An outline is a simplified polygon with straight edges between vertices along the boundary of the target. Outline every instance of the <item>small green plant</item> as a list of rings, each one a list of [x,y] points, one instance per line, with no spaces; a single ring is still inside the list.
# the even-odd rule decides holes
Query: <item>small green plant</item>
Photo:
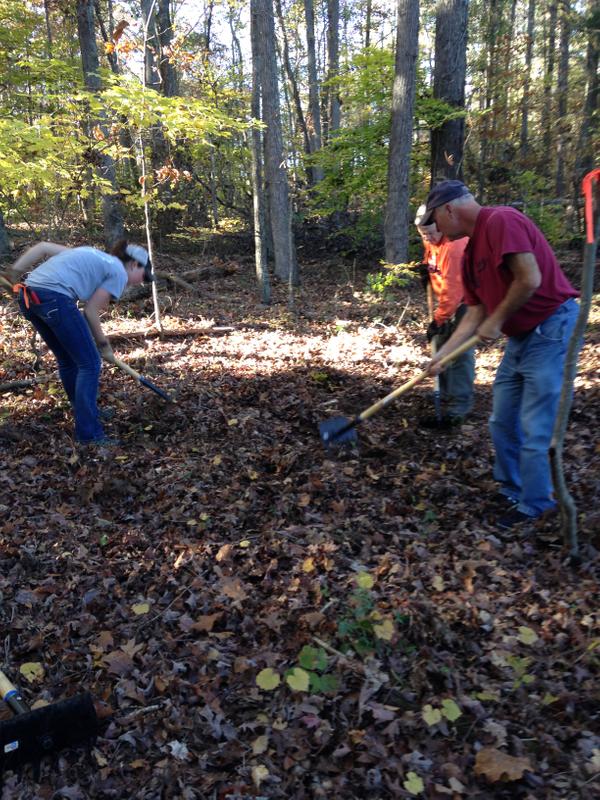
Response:
[[[374,579],[367,573],[359,573],[356,578],[357,587],[350,596],[346,615],[341,618],[338,623],[338,634],[343,646],[353,650],[362,657],[380,649],[383,642],[390,642],[394,634],[394,624],[391,618],[382,615],[376,608],[375,597],[371,590],[374,584]]]
[[[513,689],[516,689],[523,685],[529,685],[535,681],[535,676],[528,673],[527,671],[533,659],[530,657],[521,657],[511,655],[506,658],[506,662],[513,671],[515,676],[515,679],[513,685]]]
[[[298,655],[298,664],[285,671],[283,678],[290,689],[297,692],[309,692],[313,694],[335,692],[339,684],[337,676],[325,673],[328,668],[328,658],[324,649],[305,645]],[[272,691],[280,685],[281,677],[278,671],[271,668],[263,669],[256,677],[256,684],[265,691]]]
[[[412,282],[415,276],[414,267],[409,264],[399,264],[395,265],[383,263],[384,270],[379,272],[368,274],[366,280],[366,287],[367,291],[377,295],[382,295],[383,299],[387,299],[393,294],[394,290],[404,288]]]

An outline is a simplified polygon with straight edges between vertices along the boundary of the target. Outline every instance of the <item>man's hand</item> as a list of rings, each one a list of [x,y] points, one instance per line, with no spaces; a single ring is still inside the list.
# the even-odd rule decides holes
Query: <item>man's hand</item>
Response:
[[[434,321],[436,320],[431,320],[428,325],[426,332],[426,337],[428,342],[431,342],[434,337],[438,335],[441,331],[440,326]]]
[[[102,359],[109,363],[115,363],[115,357],[111,346],[107,339],[98,344],[97,342],[97,347]]]
[[[498,324],[493,317],[489,317],[478,327],[476,332],[479,337],[484,343],[489,344],[497,340],[502,334],[502,333]]]

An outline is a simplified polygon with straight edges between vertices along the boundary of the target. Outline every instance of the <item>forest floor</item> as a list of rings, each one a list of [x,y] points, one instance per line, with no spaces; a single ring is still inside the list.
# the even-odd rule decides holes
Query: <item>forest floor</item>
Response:
[[[1,663],[30,701],[52,701],[89,690],[96,703],[102,729],[90,756],[70,751],[42,769],[42,778],[5,774],[1,800],[107,798],[239,800],[243,798],[446,798],[571,800],[599,797],[600,737],[598,598],[600,500],[598,427],[600,310],[596,302],[582,355],[565,449],[567,480],[579,510],[582,564],[569,565],[556,514],[511,534],[497,530],[488,428],[492,382],[502,345],[482,350],[477,355],[476,408],[459,433],[441,435],[418,429],[417,418],[431,409],[431,383],[418,386],[360,428],[357,452],[328,453],[319,440],[318,421],[360,411],[423,368],[427,358],[425,299],[417,282],[389,301],[365,293],[365,276],[336,262],[303,264],[303,281],[290,311],[286,287],[277,286],[269,309],[257,302],[252,265],[246,258],[233,273],[198,283],[198,295],[170,287],[161,289],[165,327],[181,337],[121,338],[113,344],[119,356],[177,398],[170,405],[114,368],[103,367],[100,403],[118,412],[107,430],[126,443],[116,450],[83,450],[73,445],[72,425],[50,356],[43,356],[41,370],[51,381],[0,396],[0,607]],[[0,384],[33,376],[29,331],[6,296],[0,300]],[[105,327],[112,333],[131,334],[148,325],[152,301],[145,297],[115,304]],[[198,258],[163,258],[162,268],[181,272],[202,264]],[[570,267],[577,283],[580,259],[573,254]],[[185,329],[201,327],[207,335],[183,336]]]

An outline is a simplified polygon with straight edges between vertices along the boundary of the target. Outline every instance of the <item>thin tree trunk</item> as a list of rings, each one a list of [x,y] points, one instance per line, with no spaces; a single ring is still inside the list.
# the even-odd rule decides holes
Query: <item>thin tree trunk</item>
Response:
[[[566,123],[568,92],[569,62],[569,48],[571,31],[570,10],[570,0],[561,0],[561,16],[558,71],[557,82],[557,116],[556,120],[557,140],[556,148],[557,152],[556,169],[556,197],[561,198],[565,192],[565,161]]]
[[[339,0],[327,0],[327,16],[328,22],[327,33],[328,67],[327,78],[329,82],[335,80],[339,74]],[[330,83],[328,93],[328,139],[340,128],[341,120],[341,109],[338,90]]]
[[[319,151],[322,145],[322,136],[319,92],[316,59],[314,13],[313,0],[304,0],[307,42],[307,60],[309,89],[310,149],[312,153]],[[323,172],[320,167],[312,166],[312,185],[323,179]]]
[[[99,72],[100,66],[94,26],[94,4],[92,0],[77,0],[77,21],[83,71],[85,84],[88,91],[97,94],[101,92],[102,88]],[[100,173],[110,184],[112,188],[112,192],[104,192],[102,200],[104,223],[104,236],[108,245],[123,236],[124,227],[122,210],[117,191],[116,173],[114,160],[104,152],[99,151]],[[98,115],[98,126],[104,137],[108,139],[108,129],[104,115]]]
[[[458,110],[464,109],[465,96],[467,26],[469,0],[440,0],[437,7],[435,42],[435,60],[433,90],[434,97],[448,103]],[[462,179],[462,172],[464,137],[464,117],[445,122],[442,126],[433,130],[431,143],[432,157],[431,171],[432,183],[444,179]]]
[[[267,261],[267,243],[261,155],[263,151],[262,138],[262,131],[257,127],[253,127],[251,131],[251,142],[253,205],[254,238],[255,246],[255,265],[258,284],[262,302],[268,305],[271,300],[271,292]],[[260,91],[260,48],[258,42],[258,26],[256,5],[252,2],[251,13],[252,78],[251,113],[253,119],[260,120],[261,116]]]
[[[366,9],[365,32],[365,36],[364,45],[365,49],[370,47],[371,24],[372,16],[372,0],[367,0]]]
[[[285,70],[291,90],[294,103],[294,107],[298,126],[302,133],[305,154],[311,155],[311,147],[308,129],[303,110],[297,81],[291,63],[289,52],[289,46],[286,28],[281,5],[281,0],[275,0],[275,7],[282,34],[283,47],[282,58]],[[311,180],[310,171],[308,169],[309,177],[309,181]]]
[[[520,152],[521,160],[525,161],[528,153],[529,145],[529,108],[531,84],[531,75],[535,26],[535,10],[536,0],[529,0],[528,6],[526,43],[525,64],[525,70],[523,92],[521,118],[520,141]]]
[[[158,0],[156,13],[157,31],[159,46],[159,63],[158,67],[161,78],[162,94],[166,97],[176,97],[179,93],[179,83],[177,73],[173,62],[169,54],[170,48],[174,38],[174,34],[170,11],[170,0]]]
[[[595,152],[594,147],[598,140],[598,103],[600,86],[598,73],[600,49],[600,27],[594,21],[600,18],[600,0],[589,0],[587,12],[588,23],[588,40],[586,56],[586,85],[585,96],[581,118],[581,124],[576,153],[576,158],[574,174],[576,197],[582,177],[593,168]]]
[[[392,115],[388,167],[388,194],[385,223],[385,247],[386,261],[393,264],[404,263],[408,261],[408,220],[410,159],[412,144],[413,118],[418,47],[419,15],[419,0],[397,0],[397,33],[395,63],[395,73],[392,100]]]
[[[48,58],[52,58],[53,44],[51,24],[50,19],[49,0],[44,0],[44,10],[46,30],[46,44],[47,42],[46,53]]]
[[[273,9],[272,0],[253,0],[256,11],[258,42],[260,50],[259,66],[261,71],[260,79],[262,96],[262,119],[266,126],[264,134],[267,194],[269,199],[269,214],[272,234],[275,265],[275,274],[282,280],[287,282],[291,279],[295,285],[298,280],[297,266],[291,226],[288,177],[284,155],[280,108]]]
[[[550,121],[552,112],[553,84],[555,55],[555,42],[557,18],[557,0],[552,0],[549,6],[548,27],[546,34],[544,53],[545,57],[544,85],[541,115],[541,124],[544,162],[547,166],[546,173],[550,175],[551,154],[552,134]]]
[[[5,225],[4,218],[0,210],[0,258],[10,255],[10,244],[8,234]]]
[[[577,370],[577,362],[580,344],[588,319],[592,301],[596,256],[600,234],[600,219],[585,245],[584,254],[584,262],[581,285],[581,295],[579,315],[568,346],[559,405],[549,452],[554,486],[561,514],[562,532],[566,542],[570,544],[570,555],[574,558],[579,558],[579,547],[577,525],[577,509],[573,498],[567,488],[563,467],[563,459],[564,439],[571,407],[574,381]]]

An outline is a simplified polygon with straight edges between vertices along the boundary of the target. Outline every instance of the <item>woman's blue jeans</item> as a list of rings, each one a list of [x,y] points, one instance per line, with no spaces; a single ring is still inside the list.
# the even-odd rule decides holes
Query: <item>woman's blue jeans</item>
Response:
[[[548,318],[523,338],[510,337],[495,379],[493,390],[493,409],[489,424],[495,451],[494,478],[502,484],[501,492],[518,503],[518,510],[532,517],[537,517],[546,510],[555,507],[549,457],[549,449],[561,391],[566,351],[579,311],[578,303],[573,299],[568,299]]]
[[[29,320],[56,357],[61,380],[74,412],[75,422],[75,436],[78,441],[85,442],[102,439],[105,434],[98,417],[97,398],[101,364],[101,360],[87,323],[74,300],[65,295],[45,289],[34,289],[41,302],[35,305],[32,299],[26,309],[22,291],[19,297],[20,310],[24,317]]]

